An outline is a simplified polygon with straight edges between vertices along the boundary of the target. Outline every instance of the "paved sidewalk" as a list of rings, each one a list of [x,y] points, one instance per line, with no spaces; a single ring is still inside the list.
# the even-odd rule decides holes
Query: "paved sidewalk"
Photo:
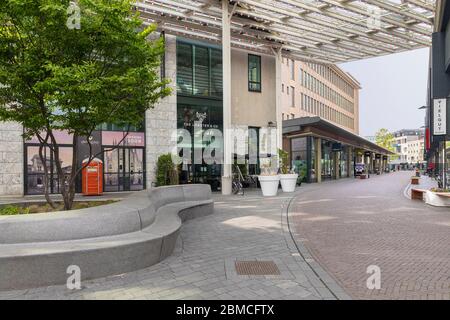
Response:
[[[318,191],[310,189],[300,194],[291,205],[289,211],[289,220],[297,242],[307,247],[315,260],[323,266],[354,299],[450,299],[450,209],[432,207],[420,201],[407,198],[404,194],[413,171],[401,171],[372,177],[366,180],[349,179],[323,184]],[[365,284],[370,275],[366,272],[369,265],[378,265],[381,270],[381,289],[369,290]]]
[[[215,214],[189,221],[182,228],[175,254],[159,264],[146,269],[121,275],[83,282],[81,291],[69,291],[63,286],[56,286],[18,291],[0,292],[0,299],[326,299],[349,298],[335,282],[320,268],[312,270],[309,264],[305,261],[292,240],[287,228],[286,212],[287,206],[293,195],[287,196],[281,193],[275,198],[264,198],[254,191],[243,196],[235,196],[225,197],[215,194]],[[246,261],[250,260],[273,261],[280,270],[280,275],[264,276],[246,276],[238,275],[234,266],[234,260]],[[299,194],[311,186],[302,187],[298,190]]]

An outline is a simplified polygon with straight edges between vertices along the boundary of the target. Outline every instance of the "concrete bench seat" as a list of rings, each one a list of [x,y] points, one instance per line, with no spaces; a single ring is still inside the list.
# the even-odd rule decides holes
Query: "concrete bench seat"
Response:
[[[90,279],[128,272],[144,268],[160,262],[172,253],[183,221],[207,215],[213,213],[214,203],[211,197],[211,191],[209,185],[189,185],[157,188],[149,192],[142,192],[124,201],[126,204],[134,201],[134,208],[143,213],[143,220],[137,230],[133,230],[126,222],[127,227],[121,230],[132,230],[124,233],[109,234],[111,227],[105,228],[106,235],[84,238],[78,235],[71,228],[73,239],[62,238],[54,241],[41,241],[46,238],[43,234],[39,237],[24,235],[24,241],[20,242],[20,236],[13,237],[14,241],[9,241],[3,237],[0,246],[0,290],[13,289],[19,289],[57,284],[64,284],[69,276],[66,272],[69,265],[76,265],[80,267],[82,280]],[[104,209],[110,210],[112,215],[119,211],[114,205],[124,209],[123,203],[118,203],[90,209],[100,211]],[[134,219],[136,214],[131,214],[129,219]],[[107,218],[106,222],[111,224],[111,219]],[[140,198],[146,198],[150,201],[146,202]],[[141,208],[142,203],[149,207]],[[29,241],[36,238],[40,241]],[[31,216],[13,218],[27,218]]]

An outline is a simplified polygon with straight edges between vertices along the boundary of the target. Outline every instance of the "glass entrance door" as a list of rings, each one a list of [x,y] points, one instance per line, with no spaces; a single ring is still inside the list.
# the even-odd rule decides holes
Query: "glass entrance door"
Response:
[[[114,150],[104,152],[104,191],[132,191],[144,189],[144,179],[143,148],[123,148],[121,147]]]

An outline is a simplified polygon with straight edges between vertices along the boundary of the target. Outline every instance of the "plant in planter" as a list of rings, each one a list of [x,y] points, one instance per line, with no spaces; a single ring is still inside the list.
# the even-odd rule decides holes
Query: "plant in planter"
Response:
[[[269,163],[261,165],[261,173],[258,177],[259,183],[260,183],[263,196],[276,196],[278,191],[278,184],[279,186],[280,177],[272,167],[272,161],[269,162]]]
[[[285,151],[281,149],[278,149],[278,153],[280,166],[281,175],[280,173],[280,180],[283,192],[293,192],[295,191],[296,183],[297,185],[298,174],[289,170],[289,163],[288,152]]]
[[[171,154],[164,154],[158,157],[157,166],[156,182],[157,186],[173,185],[177,185],[179,182],[178,175],[177,166],[173,163]]]

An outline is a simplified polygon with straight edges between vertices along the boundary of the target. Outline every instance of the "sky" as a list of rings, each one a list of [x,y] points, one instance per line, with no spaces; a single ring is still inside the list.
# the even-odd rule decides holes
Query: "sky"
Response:
[[[417,110],[426,103],[426,97],[428,70],[429,48],[415,50],[343,64],[338,66],[348,72],[361,83],[362,89],[360,93],[360,136],[373,136],[381,128],[385,128],[391,131],[402,129],[417,129],[424,125],[425,110]]]

